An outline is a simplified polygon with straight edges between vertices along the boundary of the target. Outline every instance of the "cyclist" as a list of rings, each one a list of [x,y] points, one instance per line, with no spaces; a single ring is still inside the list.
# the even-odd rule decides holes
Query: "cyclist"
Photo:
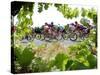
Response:
[[[78,31],[80,31],[80,23],[79,25],[77,21],[75,21],[75,25],[74,23],[75,29],[74,28],[73,32]]]
[[[52,21],[50,25],[52,28],[54,25],[54,23]]]
[[[47,22],[46,22],[44,26],[44,31],[47,32],[48,32],[49,26]]]
[[[64,27],[60,25],[59,25],[59,28],[62,33],[64,29]]]

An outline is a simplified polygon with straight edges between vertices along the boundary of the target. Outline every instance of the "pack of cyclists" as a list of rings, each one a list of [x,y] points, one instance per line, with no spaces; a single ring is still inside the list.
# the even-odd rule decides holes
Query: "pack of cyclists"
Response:
[[[73,23],[69,24],[68,23],[65,27],[59,24],[58,25],[54,25],[54,23],[53,22],[49,23],[46,22],[43,26],[39,28],[40,27],[36,27],[35,30],[36,35],[37,34],[41,34],[45,37],[50,37],[48,38],[54,37],[55,38],[61,36],[63,37],[65,33],[66,34],[68,32],[68,28],[65,28],[69,25],[71,25],[75,28],[74,29],[70,31],[73,32],[73,33],[77,31],[79,33],[81,33],[85,35],[85,34],[89,34],[90,32],[91,26],[89,22],[87,27],[80,24],[76,21]],[[60,37],[60,39],[61,39],[61,38]]]
[[[52,37],[56,38],[56,37],[62,36],[69,32],[70,33],[70,31],[73,33],[75,32],[77,32],[81,34],[83,34],[85,35],[88,34],[89,36],[90,30],[92,29],[92,25],[91,26],[89,22],[87,23],[87,26],[85,26],[81,24],[76,21],[74,23],[68,24],[64,26],[63,25],[60,25],[60,24],[56,25],[52,22],[51,23],[47,23],[46,21],[44,25],[42,25],[41,27],[35,27],[35,28],[32,28],[32,34],[33,36],[36,36],[37,34],[40,34],[46,37],[47,36],[51,38]],[[68,29],[70,29],[70,27],[69,27],[70,25],[74,27],[72,30],[69,31]],[[10,28],[12,29],[11,31],[13,32],[15,32],[15,27]],[[33,35],[34,33],[35,35]],[[50,37],[50,36],[52,36]],[[71,28],[72,28],[72,27]]]

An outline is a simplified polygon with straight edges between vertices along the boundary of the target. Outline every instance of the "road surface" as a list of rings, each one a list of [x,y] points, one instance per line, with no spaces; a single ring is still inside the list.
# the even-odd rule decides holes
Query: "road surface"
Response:
[[[62,45],[69,46],[77,43],[77,41],[71,41],[70,39],[66,40],[59,40],[61,41],[51,40],[53,41],[47,40],[48,41],[44,40],[40,40],[34,39],[33,41],[37,46],[47,43],[48,44],[49,43],[56,42],[60,42]],[[24,39],[21,41],[21,43],[26,44],[29,42],[28,40]]]

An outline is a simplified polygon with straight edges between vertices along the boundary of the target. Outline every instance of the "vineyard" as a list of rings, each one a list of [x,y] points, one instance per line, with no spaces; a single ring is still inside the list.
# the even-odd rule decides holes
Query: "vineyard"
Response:
[[[15,73],[26,73],[43,72],[62,71],[79,70],[92,69],[96,69],[97,67],[97,10],[94,8],[79,8],[77,7],[73,8],[69,5],[68,4],[64,4],[44,3],[38,3],[38,7],[37,9],[38,13],[42,13],[45,10],[47,10],[52,6],[58,9],[56,10],[63,14],[64,18],[68,19],[67,20],[80,17],[81,15],[80,24],[84,27],[83,31],[78,31],[78,29],[74,30],[73,29],[72,27],[76,28],[75,23],[77,23],[78,22],[67,24],[62,26],[58,25],[55,25],[53,22],[49,23],[43,23],[45,24],[39,27],[31,27],[35,24],[32,18],[33,15],[34,17],[34,11],[36,3],[26,2],[12,2],[11,5],[11,17],[12,15],[11,21],[12,19],[11,26],[11,52],[12,54],[11,59],[12,63],[11,64],[12,72]],[[61,43],[61,41],[65,41],[67,42],[68,40],[72,42],[73,44],[68,45],[64,43]],[[16,25],[14,25],[14,18],[17,14],[17,17],[18,21]],[[42,44],[38,45],[35,43],[35,40],[38,40],[43,42]],[[23,42],[22,44],[22,40],[27,40],[28,42],[24,44]],[[88,25],[90,24],[90,20],[92,21],[92,25]],[[17,6],[17,8],[13,7],[16,6]],[[46,28],[47,26],[48,28],[48,29]]]

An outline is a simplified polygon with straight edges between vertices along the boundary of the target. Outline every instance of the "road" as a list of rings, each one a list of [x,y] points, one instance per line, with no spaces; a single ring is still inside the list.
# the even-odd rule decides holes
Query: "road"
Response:
[[[55,42],[59,42],[63,45],[69,46],[77,43],[76,41],[71,41],[70,39],[66,40],[59,40],[61,41],[51,40],[53,41],[47,40],[48,41],[44,40],[40,40],[34,39],[33,41],[37,46],[47,43],[47,44],[50,43]],[[29,42],[28,40],[24,39],[21,41],[21,43],[26,44]]]

